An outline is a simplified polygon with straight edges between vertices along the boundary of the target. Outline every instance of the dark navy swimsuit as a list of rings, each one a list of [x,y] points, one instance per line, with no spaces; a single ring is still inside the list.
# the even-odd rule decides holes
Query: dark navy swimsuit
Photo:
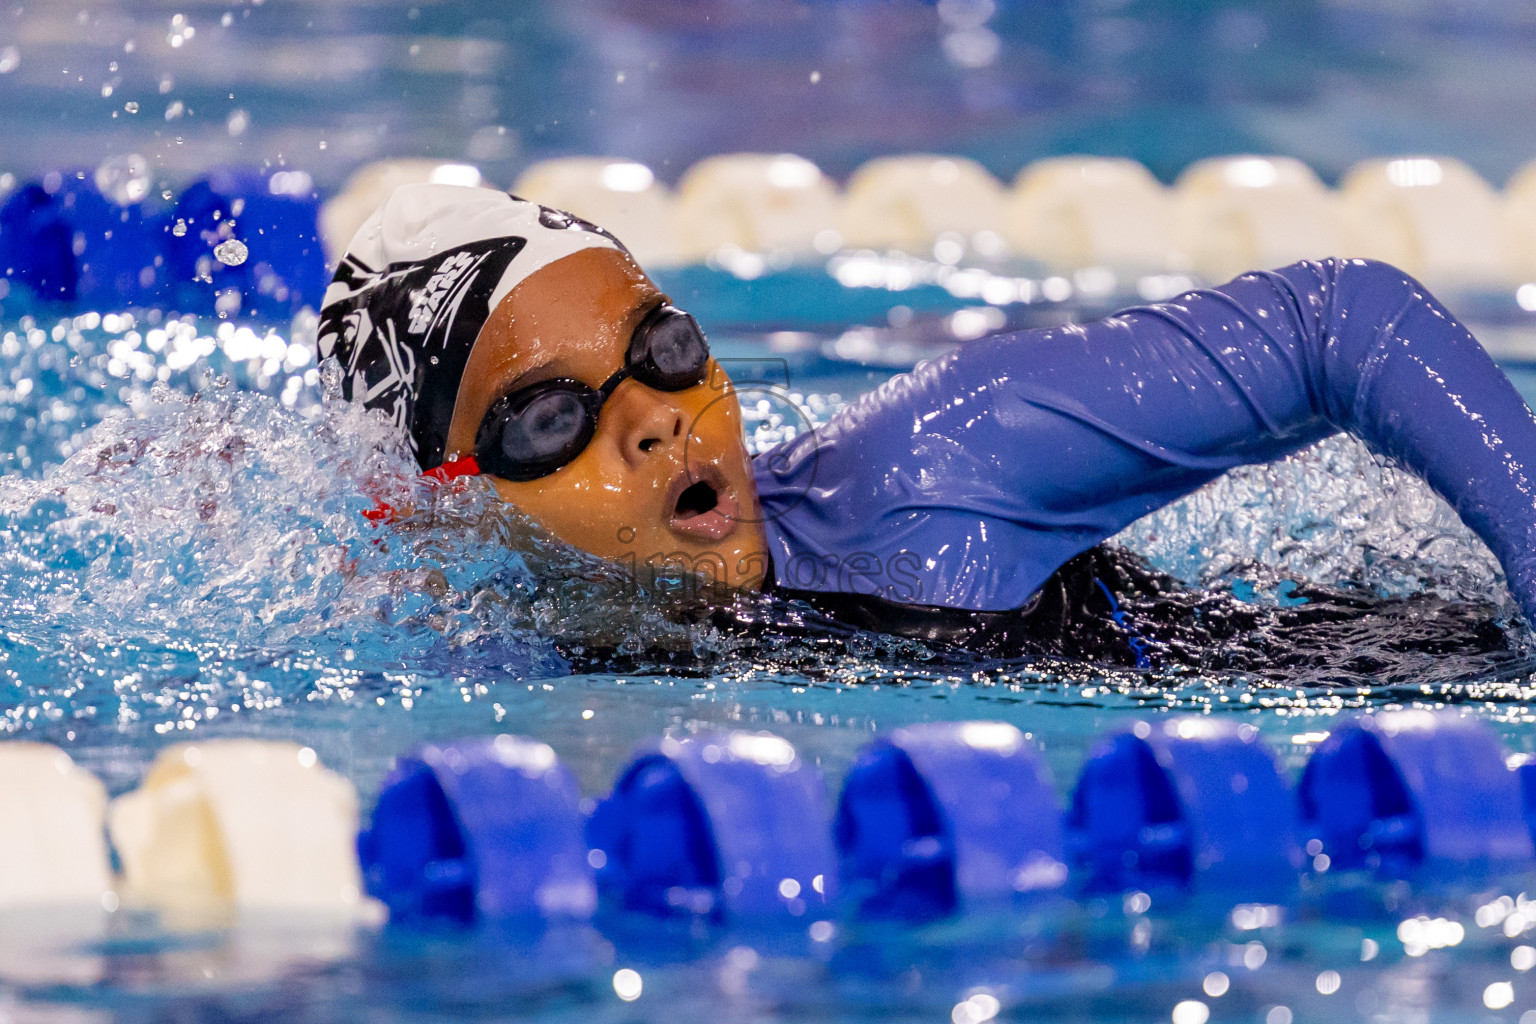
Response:
[[[1094,323],[1012,333],[972,342],[885,383],[824,426],[758,457],[754,467],[773,564],[772,590],[804,598],[851,625],[995,650],[1053,648],[1069,655],[1086,606],[1136,655],[1136,631],[1120,614],[1120,594],[1145,595],[1167,585],[1132,560],[1113,557],[1099,545],[1138,518],[1189,493],[1234,467],[1281,458],[1336,432],[1347,431],[1427,480],[1496,554],[1528,622],[1536,618],[1536,420],[1513,386],[1467,330],[1415,280],[1384,264],[1363,260],[1326,260],[1244,275],[1227,284],[1125,311]]]

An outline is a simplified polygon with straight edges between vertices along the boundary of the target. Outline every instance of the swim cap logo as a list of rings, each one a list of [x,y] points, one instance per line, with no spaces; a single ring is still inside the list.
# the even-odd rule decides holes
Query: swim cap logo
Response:
[[[440,309],[447,298],[459,289],[460,284],[484,256],[459,250],[442,263],[423,289],[414,296],[409,315],[408,329],[413,334],[425,334],[436,320]]]
[[[406,429],[412,449],[424,469],[440,464],[459,383],[480,327],[489,314],[492,293],[528,240],[517,235],[478,240],[423,261],[400,261],[378,272],[351,253],[341,261],[321,311],[317,346],[321,357],[335,356],[344,366],[343,395],[387,414],[391,422]]]

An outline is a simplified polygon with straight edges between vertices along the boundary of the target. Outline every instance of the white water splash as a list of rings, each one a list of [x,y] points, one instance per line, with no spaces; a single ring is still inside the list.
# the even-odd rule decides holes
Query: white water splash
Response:
[[[1235,470],[1192,495],[1133,524],[1115,539],[1150,558],[1158,567],[1192,583],[1208,583],[1241,574],[1256,563],[1292,578],[1328,585],[1355,584],[1385,596],[1404,596],[1426,590],[1451,600],[1478,600],[1512,608],[1501,570],[1491,552],[1424,482],[1371,453],[1362,443],[1341,434],[1279,462]]]

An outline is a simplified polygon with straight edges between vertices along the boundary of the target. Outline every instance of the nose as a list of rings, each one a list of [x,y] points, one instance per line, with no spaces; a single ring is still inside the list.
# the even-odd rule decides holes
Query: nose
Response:
[[[632,467],[637,467],[653,455],[672,445],[681,445],[686,428],[684,412],[672,395],[645,386],[634,380],[628,380],[618,388],[608,402],[607,416],[611,416],[621,457]]]

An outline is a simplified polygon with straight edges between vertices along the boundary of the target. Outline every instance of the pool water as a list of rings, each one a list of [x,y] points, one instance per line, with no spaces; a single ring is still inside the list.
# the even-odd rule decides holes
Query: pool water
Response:
[[[1133,526],[1119,540],[1172,574],[1261,603],[1284,602],[1297,581],[1474,606],[1508,638],[1501,660],[1393,659],[1390,636],[1368,637],[1379,666],[1364,673],[1348,643],[1295,671],[1115,671],[1064,663],[989,662],[878,635],[740,634],[675,622],[612,568],[553,543],[474,484],[442,491],[418,483],[405,448],[378,419],[336,398],[335,372],[309,355],[313,323],[238,324],[153,313],[24,312],[11,305],[0,327],[0,600],[0,721],[8,735],[57,743],[119,793],[135,785],[159,748],[191,739],[237,735],[298,740],[359,786],[366,808],[392,758],[418,743],[509,731],[549,742],[591,796],[601,796],[637,744],[663,733],[718,727],[768,729],[790,740],[837,785],[861,746],[880,731],[923,720],[991,719],[1012,722],[1038,742],[1064,796],[1096,736],[1136,718],[1190,712],[1236,716],[1257,726],[1293,775],[1335,716],[1367,708],[1453,705],[1493,726],[1511,752],[1536,752],[1536,642],[1516,620],[1494,559],[1433,493],[1350,441],[1336,439],[1278,465],[1242,471]],[[1411,886],[1318,875],[1288,907],[1250,909],[1156,892],[900,927],[843,921],[820,939],[618,917],[541,934],[345,928],[295,918],[172,923],[125,909],[103,918],[0,919],[0,986],[17,1018],[388,1020],[533,1017],[543,1020],[1077,1020],[1516,1020],[1535,1003],[1533,878],[1487,878]],[[750,441],[759,449],[814,423],[936,346],[925,326],[951,311],[921,308],[860,334],[869,295],[795,273],[750,284],[698,272],[669,286],[700,312],[718,353],[745,387]],[[361,515],[381,499],[416,511],[382,527]],[[1524,395],[1536,398],[1536,372],[1509,367]],[[1041,322],[1092,312],[1057,307],[1030,313]],[[1495,1010],[1485,993],[1507,982],[1514,1000]],[[619,983],[625,969],[644,979],[638,997]]]

